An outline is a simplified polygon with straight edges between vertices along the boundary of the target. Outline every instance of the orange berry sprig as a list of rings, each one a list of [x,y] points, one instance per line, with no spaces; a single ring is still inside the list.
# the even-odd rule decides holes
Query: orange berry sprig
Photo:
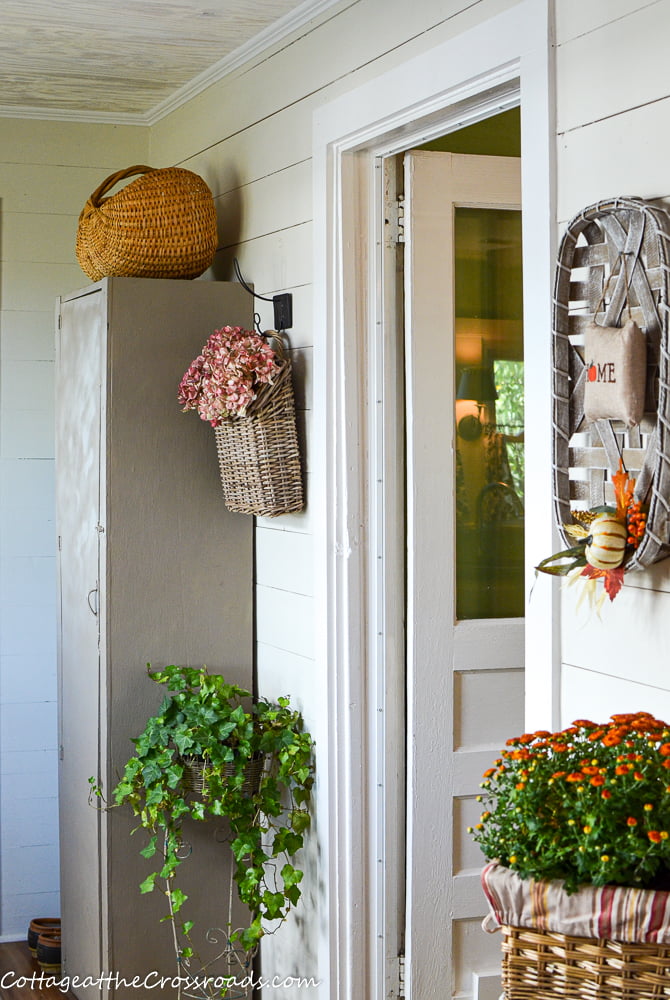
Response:
[[[631,500],[628,505],[626,511],[627,543],[634,548],[637,549],[640,543],[646,527],[647,519],[647,513],[643,511],[640,502]]]

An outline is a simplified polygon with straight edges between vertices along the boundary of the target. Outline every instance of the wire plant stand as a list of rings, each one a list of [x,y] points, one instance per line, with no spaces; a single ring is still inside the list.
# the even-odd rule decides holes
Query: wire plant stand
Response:
[[[227,882],[227,918],[222,926],[211,926],[205,931],[184,930],[184,922],[173,904],[170,879],[166,879],[166,889],[177,969],[178,986],[176,1000],[248,1000],[253,994],[255,961],[260,947],[246,948],[240,943],[239,936],[245,928],[235,926],[235,905],[237,894],[234,890],[234,874],[231,866]],[[183,779],[188,794],[198,798],[203,795],[208,765],[200,758],[184,756],[180,758],[184,771]],[[265,755],[250,759],[245,766],[244,791],[251,796],[257,791],[264,773],[273,770],[272,758]],[[265,866],[269,887],[275,891],[279,888],[280,877],[275,863],[267,862]],[[214,838],[221,845],[229,843],[231,836],[229,829],[221,825],[214,830]],[[178,849],[179,860],[185,861],[193,855],[193,845],[184,839]],[[232,764],[224,767],[224,775],[233,776],[236,767]],[[282,921],[277,921],[276,926],[265,926],[264,934],[272,934]],[[167,852],[167,840],[164,844],[164,856]]]
[[[567,546],[574,544],[562,527],[572,521],[572,509],[583,510],[614,502],[612,479],[620,464],[636,479],[635,498],[649,507],[647,527],[640,545],[625,561],[625,570],[642,569],[670,554],[670,360],[668,338],[670,315],[670,217],[665,210],[639,198],[619,197],[593,203],[572,219],[561,241],[555,279],[553,310],[553,480],[554,507],[561,535]],[[605,299],[605,313],[598,318],[602,326],[618,326],[625,307],[647,338],[647,364],[644,416],[639,424],[628,429],[621,421],[602,419],[587,424],[584,414],[584,394],[588,361],[584,356],[584,332]]]
[[[197,947],[190,933],[183,933],[183,927],[175,910],[170,892],[166,893],[168,901],[177,968],[178,983],[176,1000],[240,1000],[247,1000],[251,995],[255,957],[259,947],[246,951],[235,938],[235,929],[233,925],[233,873],[231,868],[229,882],[227,920],[223,927],[211,926],[204,932],[203,943]],[[184,841],[179,852],[182,859],[187,859],[192,854],[192,845]],[[225,840],[222,830],[220,838],[217,831],[217,839]]]

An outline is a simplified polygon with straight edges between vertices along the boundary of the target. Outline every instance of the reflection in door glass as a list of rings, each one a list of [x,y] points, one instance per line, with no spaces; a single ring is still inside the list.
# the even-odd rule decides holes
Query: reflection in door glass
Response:
[[[456,379],[455,383],[456,453],[456,615],[458,619],[520,617],[524,615],[523,559],[524,509],[524,449],[521,215],[519,211],[475,208],[455,209],[455,335]]]

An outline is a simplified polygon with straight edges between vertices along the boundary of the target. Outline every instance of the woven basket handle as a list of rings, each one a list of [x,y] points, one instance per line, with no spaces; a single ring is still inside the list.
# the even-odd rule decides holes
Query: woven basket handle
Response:
[[[284,362],[287,358],[287,345],[284,339],[285,333],[283,336],[280,332],[273,330],[267,330],[262,334],[267,340],[269,345],[271,341],[275,342],[272,346],[280,362]]]
[[[99,207],[101,203],[105,200],[103,196],[115,186],[120,181],[137,174],[144,174],[152,171],[156,169],[145,165],[135,165],[115,172],[105,179],[91,195],[88,202],[94,207]]]

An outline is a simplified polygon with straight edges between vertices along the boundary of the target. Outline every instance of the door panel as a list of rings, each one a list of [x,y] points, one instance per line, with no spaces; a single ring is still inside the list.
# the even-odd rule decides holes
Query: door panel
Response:
[[[103,904],[99,891],[101,858],[100,843],[105,814],[95,808],[83,809],[89,778],[100,774],[98,747],[102,738],[99,706],[100,670],[99,562],[101,377],[106,331],[102,297],[97,290],[84,299],[77,311],[69,301],[62,304],[61,317],[67,336],[58,331],[57,398],[68,398],[68,405],[61,408],[56,440],[56,465],[77,471],[69,478],[57,476],[57,498],[59,546],[59,602],[69,613],[61,617],[58,640],[60,697],[59,702],[61,862],[61,883],[80,886],[75,907],[63,898],[64,970],[71,975],[98,977],[102,964],[102,936],[106,933]],[[80,997],[101,996],[97,987],[81,988]],[[62,697],[63,688],[74,693],[67,700]],[[70,815],[79,817],[76,823],[69,822]]]
[[[477,976],[491,988],[490,976],[500,968],[499,938],[486,935],[479,927],[486,908],[478,882],[482,858],[467,840],[463,826],[472,822],[482,773],[510,732],[523,727],[523,667],[524,625],[522,615],[523,461],[514,479],[507,449],[513,438],[523,446],[522,413],[514,416],[522,361],[521,303],[510,297],[510,281],[520,280],[520,163],[514,158],[478,157],[416,151],[405,157],[408,567],[408,749],[407,900],[407,986],[411,1000],[477,996]],[[484,269],[484,257],[503,262],[496,272]],[[514,383],[510,402],[504,380]]]

